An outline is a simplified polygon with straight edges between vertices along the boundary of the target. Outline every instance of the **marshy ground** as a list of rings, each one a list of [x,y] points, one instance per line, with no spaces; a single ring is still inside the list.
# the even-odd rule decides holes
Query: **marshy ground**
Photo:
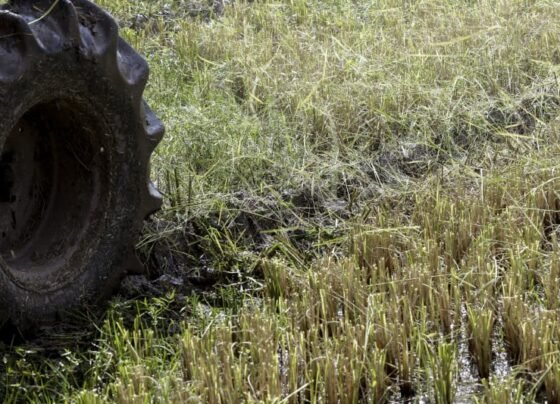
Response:
[[[149,60],[152,72],[146,98],[167,126],[167,135],[153,159],[152,175],[166,197],[164,210],[148,223],[138,249],[149,270],[148,276],[129,277],[104,314],[77,314],[80,326],[62,325],[26,342],[9,339],[0,344],[0,394],[6,402],[276,402],[560,402],[560,81],[560,3],[551,0],[497,1],[367,1],[317,0],[209,2],[99,0],[120,22],[121,34]]]

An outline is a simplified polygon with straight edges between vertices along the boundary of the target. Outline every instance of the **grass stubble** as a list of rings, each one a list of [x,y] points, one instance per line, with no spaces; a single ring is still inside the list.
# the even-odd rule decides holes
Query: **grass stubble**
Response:
[[[153,160],[153,175],[166,197],[165,210],[148,226],[140,249],[158,276],[170,272],[182,279],[202,279],[210,273],[216,280],[208,287],[191,294],[171,290],[157,296],[115,298],[105,316],[80,344],[58,335],[54,354],[41,343],[2,345],[1,388],[5,402],[29,401],[97,403],[184,402],[380,402],[414,400],[442,403],[465,401],[517,403],[538,400],[560,403],[559,304],[560,250],[558,235],[560,196],[558,155],[560,130],[559,29],[560,6],[555,1],[393,1],[354,2],[309,0],[234,2],[218,9],[204,2],[99,0],[121,22],[121,34],[148,58],[153,72],[146,98],[167,124],[168,134]],[[507,352],[508,373],[496,368],[500,350]],[[476,380],[475,391],[463,389],[465,370]]]

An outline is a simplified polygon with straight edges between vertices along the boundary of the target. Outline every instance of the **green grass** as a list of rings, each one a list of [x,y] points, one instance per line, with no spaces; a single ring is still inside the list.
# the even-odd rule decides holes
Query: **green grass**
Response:
[[[99,0],[121,23],[121,34],[147,58],[153,71],[145,97],[167,126],[167,135],[153,158],[153,177],[166,196],[164,209],[147,227],[140,249],[155,279],[164,274],[199,286],[134,298],[116,297],[104,317],[93,319],[90,328],[52,330],[36,342],[1,345],[0,390],[7,402],[29,401],[97,403],[184,402],[381,402],[408,398],[441,403],[464,401],[520,403],[547,399],[550,404],[560,400],[559,300],[560,150],[560,5],[553,0],[498,1],[372,1],[310,0],[233,2],[218,16],[205,1],[149,1]]]

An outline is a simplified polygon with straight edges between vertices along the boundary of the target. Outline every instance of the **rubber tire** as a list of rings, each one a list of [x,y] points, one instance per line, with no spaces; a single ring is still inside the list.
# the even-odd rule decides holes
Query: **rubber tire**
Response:
[[[164,134],[164,127],[142,99],[149,72],[146,61],[119,37],[117,24],[109,14],[87,0],[14,0],[0,7],[0,173],[0,325],[9,322],[23,330],[59,320],[68,312],[102,301],[112,294],[128,270],[138,271],[140,264],[133,251],[139,237],[143,220],[161,206],[161,197],[149,179],[149,161],[152,152]]]

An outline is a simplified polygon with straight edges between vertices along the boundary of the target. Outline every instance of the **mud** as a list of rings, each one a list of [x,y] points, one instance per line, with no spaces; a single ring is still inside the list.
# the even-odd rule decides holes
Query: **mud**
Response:
[[[173,7],[167,3],[163,8],[148,14],[139,13],[126,20],[119,20],[119,26],[130,28],[137,31],[144,30],[154,33],[158,33],[162,27],[161,22],[163,22],[166,29],[173,30],[175,21],[187,18],[194,19],[202,19],[208,21],[214,18],[218,18],[222,16],[227,6],[231,4],[233,0],[191,0],[182,2],[179,6]]]

